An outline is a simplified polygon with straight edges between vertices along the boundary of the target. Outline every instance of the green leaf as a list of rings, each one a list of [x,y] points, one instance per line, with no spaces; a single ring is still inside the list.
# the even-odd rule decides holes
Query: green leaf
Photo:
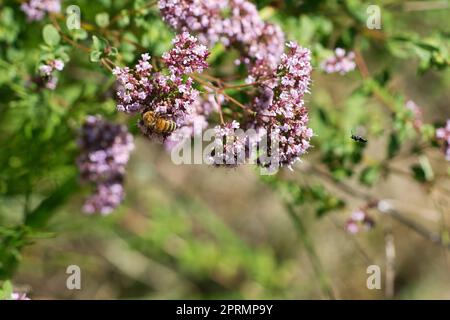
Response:
[[[100,0],[100,2],[101,2],[103,6],[107,7],[111,7],[112,1],[113,0]]]
[[[211,64],[217,60],[226,50],[224,45],[220,42],[219,42],[211,48],[210,52],[211,52],[208,58],[209,63],[211,63]]]
[[[109,50],[108,56],[112,56],[113,57],[117,55],[118,53],[118,49],[115,47],[110,47]]]
[[[318,107],[317,110],[319,114],[319,118],[324,125],[332,125],[331,120],[326,110],[320,107]]]
[[[382,70],[382,71],[375,75],[375,79],[381,87],[382,86],[386,86],[386,84],[390,81],[391,77],[390,70],[386,69]]]
[[[53,192],[50,196],[45,199],[28,215],[26,217],[25,223],[26,225],[35,229],[43,228],[49,219],[55,214],[57,210],[72,194],[76,193],[79,189],[79,184],[76,177],[70,177]]]
[[[96,50],[101,51],[103,49],[101,45],[101,41],[100,40],[97,36],[93,35],[92,38],[93,42],[93,46],[92,47]]]
[[[0,300],[10,300],[13,292],[13,288],[11,282],[9,281],[5,281],[3,284],[2,288],[0,290]]]
[[[103,38],[98,38],[96,35],[92,36],[92,47],[93,51],[91,51],[91,53],[90,58],[92,62],[98,62],[103,55],[109,54],[109,50],[112,48],[109,45],[107,40]]]
[[[399,139],[396,133],[391,133],[389,140],[388,147],[388,158],[390,159],[394,157],[399,151],[401,146]]]
[[[428,157],[424,155],[423,155],[419,157],[419,162],[425,174],[425,177],[427,181],[432,181],[434,178],[434,173],[430,162],[429,161]]]
[[[49,45],[50,46],[55,46],[60,43],[61,38],[57,29],[52,25],[49,24],[44,27],[42,32],[45,43]]]
[[[411,169],[414,175],[414,178],[418,181],[422,183],[432,181],[434,178],[434,173],[430,163],[427,157],[423,155],[419,157],[419,164],[416,164],[411,167]]]
[[[320,218],[324,217],[326,214],[338,209],[342,208],[345,206],[345,202],[343,200],[333,196],[329,196],[325,201],[319,202],[319,206],[316,210],[316,215],[319,219]]]
[[[359,179],[361,183],[367,186],[373,186],[378,180],[380,173],[380,168],[377,164],[373,166],[369,166],[364,169],[361,173]]]
[[[49,60],[53,60],[55,57],[54,53],[44,53],[40,55],[39,59],[43,62],[45,62]]]
[[[91,62],[99,62],[102,56],[102,52],[95,50],[90,52],[90,58]]]
[[[412,53],[404,47],[406,47],[406,44],[401,41],[397,41],[397,39],[393,39],[387,42],[387,48],[393,56],[397,57],[401,59],[405,59],[411,57]]]
[[[74,40],[85,40],[88,36],[88,32],[83,29],[75,29],[71,30],[71,35]]]
[[[59,52],[59,58],[65,62],[66,64],[70,59],[69,55],[65,52],[61,52],[60,54]]]
[[[420,165],[416,164],[411,166],[411,169],[413,173],[414,179],[422,183],[426,182],[425,174],[423,170]]]
[[[120,17],[118,21],[117,22],[118,26],[123,28],[124,27],[128,26],[130,23],[130,17],[127,11],[126,10],[122,10],[120,14]]]
[[[110,23],[109,14],[106,12],[101,12],[103,13],[98,13],[95,17],[96,24],[100,27],[102,28],[106,28]]]
[[[425,141],[429,141],[431,142],[435,137],[435,132],[436,130],[434,126],[430,124],[423,124],[421,128],[420,128],[422,136],[422,137]]]

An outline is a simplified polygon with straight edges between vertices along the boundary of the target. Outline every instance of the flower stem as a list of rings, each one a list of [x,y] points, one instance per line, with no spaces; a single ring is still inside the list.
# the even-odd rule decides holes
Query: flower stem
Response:
[[[293,223],[298,236],[306,250],[309,259],[312,265],[314,272],[318,278],[321,289],[326,297],[330,299],[336,299],[334,292],[329,282],[328,277],[325,272],[321,262],[316,252],[312,241],[302,220],[297,213],[292,203],[286,202],[285,205],[287,212]]]

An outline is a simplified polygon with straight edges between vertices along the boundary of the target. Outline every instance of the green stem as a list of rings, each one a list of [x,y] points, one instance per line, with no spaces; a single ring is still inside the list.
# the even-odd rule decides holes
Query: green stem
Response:
[[[26,216],[25,221],[25,225],[34,228],[43,228],[46,224],[54,215],[57,211],[55,210],[59,207],[74,193],[78,191],[79,187],[78,182],[76,176],[71,176],[61,185],[47,198],[40,203],[35,209]]]
[[[330,299],[334,299],[336,298],[333,291],[323,267],[314,247],[313,242],[307,231],[307,229],[304,224],[302,220],[298,215],[294,207],[291,203],[287,202],[285,204],[288,214],[291,219],[293,223],[298,236],[306,250],[307,254],[317,278],[318,278],[321,289],[326,297]]]

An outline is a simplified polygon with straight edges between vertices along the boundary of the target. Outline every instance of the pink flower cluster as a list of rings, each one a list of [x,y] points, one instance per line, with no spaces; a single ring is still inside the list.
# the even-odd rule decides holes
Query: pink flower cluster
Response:
[[[450,118],[448,121],[447,119],[446,125],[445,127],[439,128],[436,131],[436,138],[439,140],[444,142],[444,146],[446,150],[445,152],[447,161],[450,161]]]
[[[197,39],[187,33],[183,33],[176,36],[173,42],[173,48],[168,52],[163,54],[163,62],[169,71],[169,75],[154,71],[148,54],[143,54],[134,69],[116,67],[112,73],[117,76],[119,87],[117,94],[118,102],[117,109],[122,112],[129,113],[143,113],[150,110],[155,112],[167,119],[175,122],[179,128],[186,123],[189,115],[193,112],[193,105],[200,94],[193,87],[193,81],[189,74],[195,72],[201,72],[208,66],[206,62],[209,53],[205,46],[199,43]],[[144,134],[152,138],[162,138],[156,136],[151,132],[140,121],[139,125]],[[168,134],[163,134],[163,138],[167,138]]]
[[[249,75],[246,80],[249,83],[254,82],[255,78],[270,77],[276,69],[284,50],[285,42],[285,38],[284,34],[278,26],[266,22],[260,36],[255,42],[250,45],[246,51],[241,59],[248,67],[249,71]]]
[[[37,79],[37,83],[42,86],[48,89],[53,90],[55,89],[58,81],[58,77],[56,76],[55,71],[62,71],[64,68],[64,63],[63,61],[59,59],[54,59],[56,60],[51,60],[47,62],[47,63],[40,66],[39,67],[39,79]]]
[[[248,106],[248,110],[253,116],[244,118],[239,124],[236,120],[215,127],[215,143],[217,147],[210,155],[215,165],[226,166],[234,166],[256,160],[257,164],[270,170],[277,169],[280,165],[291,168],[310,147],[310,140],[313,135],[312,129],[308,127],[308,113],[304,103],[304,95],[309,92],[312,71],[310,51],[299,46],[294,42],[290,42],[286,53],[282,54],[280,63],[272,74],[270,78],[255,79],[257,82],[256,86],[259,92]],[[257,143],[264,147],[259,149],[257,157],[255,160],[254,148]],[[245,136],[240,129],[253,129],[252,133],[247,131]]]
[[[354,70],[356,68],[356,64],[354,60],[355,56],[354,52],[346,52],[345,49],[339,48],[335,48],[335,55],[323,61],[321,65],[321,69],[326,73],[339,73],[342,75]]]
[[[60,0],[31,0],[24,2],[21,6],[22,11],[27,15],[28,21],[35,21],[42,20],[46,13],[56,13],[61,11],[61,5]]]
[[[103,215],[106,215],[110,213],[117,207],[121,204],[124,199],[125,195],[123,186],[121,182],[105,182],[97,185],[96,190],[86,201],[83,207],[83,211],[88,214],[99,213]]]
[[[164,21],[177,31],[187,31],[197,34],[201,42],[210,45],[220,41],[226,46],[238,49],[242,55],[238,62],[243,62],[247,64],[252,74],[256,72],[260,75],[261,69],[270,68],[275,68],[284,49],[284,34],[278,26],[262,21],[254,4],[245,0],[159,0],[159,7]]]
[[[96,187],[96,191],[85,203],[83,210],[87,213],[93,213],[98,212],[102,214],[108,214],[121,203],[124,197],[124,192],[122,184],[126,166],[129,160],[130,154],[134,147],[133,138],[125,126],[108,122],[99,117],[89,116],[83,125],[78,142],[81,152],[77,159],[77,163],[82,181],[93,183]]]
[[[351,215],[351,216],[347,221],[347,222],[345,227],[348,233],[354,234],[358,233],[361,229],[362,228],[365,230],[369,230],[373,228],[375,224],[374,220],[368,215],[365,209],[361,209],[361,210],[354,211]]]
[[[208,64],[206,62],[209,52],[206,46],[198,43],[198,39],[186,32],[183,33],[175,37],[172,42],[173,48],[169,51],[163,54],[162,59],[174,77],[180,76],[184,74],[197,73],[201,73],[204,69],[208,68]]]
[[[159,7],[164,21],[173,28],[178,31],[187,31],[196,33],[202,43],[212,44],[219,41],[221,36],[224,32],[223,26],[221,22],[221,14],[226,11],[228,1],[200,0],[159,0]]]
[[[309,92],[309,88],[312,70],[310,52],[308,49],[298,46],[294,41],[287,44],[288,48],[288,52],[282,55],[280,64],[278,65],[276,76],[269,80],[263,81],[262,94],[256,98],[253,107],[256,113],[256,120],[252,125],[255,129],[263,131],[270,135],[275,134],[279,135],[279,158],[280,164],[290,167],[299,160],[301,155],[305,153],[310,146],[309,140],[313,135],[312,129],[308,127],[308,113],[304,103],[304,95]]]

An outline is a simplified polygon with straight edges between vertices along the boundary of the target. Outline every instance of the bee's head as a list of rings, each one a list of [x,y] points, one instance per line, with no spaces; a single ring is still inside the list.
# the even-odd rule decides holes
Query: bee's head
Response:
[[[146,123],[148,125],[153,125],[156,120],[156,117],[154,112],[150,110],[143,112],[142,118],[145,124]]]

